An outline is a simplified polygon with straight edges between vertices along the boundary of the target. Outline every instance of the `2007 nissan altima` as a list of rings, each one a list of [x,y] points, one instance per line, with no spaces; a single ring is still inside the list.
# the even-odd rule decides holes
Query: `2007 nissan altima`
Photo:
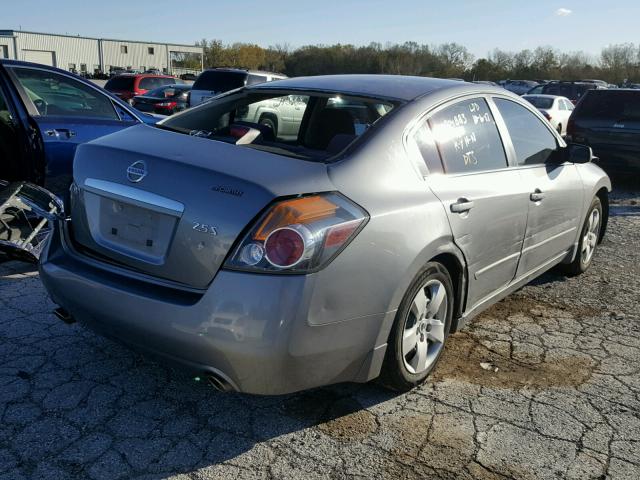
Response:
[[[70,216],[58,225],[41,258],[41,277],[65,319],[76,319],[102,333],[186,367],[221,389],[261,394],[279,394],[344,381],[365,382],[380,376],[384,384],[402,391],[422,383],[437,363],[448,336],[475,315],[557,264],[573,275],[588,269],[607,226],[610,180],[593,161],[589,147],[566,144],[534,107],[507,91],[490,86],[418,77],[355,75],[288,79],[235,90],[153,126],[140,125],[80,146],[75,159]],[[278,112],[276,122],[259,122],[261,109]]]

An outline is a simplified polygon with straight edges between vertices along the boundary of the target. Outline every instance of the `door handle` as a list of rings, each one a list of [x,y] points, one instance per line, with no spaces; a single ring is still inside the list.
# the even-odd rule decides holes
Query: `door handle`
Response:
[[[463,213],[467,212],[473,208],[474,202],[469,200],[465,198],[459,198],[457,202],[450,205],[451,212],[456,213]]]
[[[76,136],[76,132],[72,131],[68,129],[51,129],[44,132],[47,136],[59,138],[64,138],[69,139],[75,136]]]
[[[530,200],[534,202],[538,202],[543,200],[545,198],[545,194],[539,189],[537,189],[532,193],[530,195]]]

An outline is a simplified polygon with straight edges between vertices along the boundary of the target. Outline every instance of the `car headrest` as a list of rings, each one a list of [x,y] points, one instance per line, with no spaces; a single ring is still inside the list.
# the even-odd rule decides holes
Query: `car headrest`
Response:
[[[357,138],[357,135],[343,134],[336,134],[330,141],[326,149],[327,152],[331,154],[337,154],[343,150],[351,143]]]
[[[315,149],[326,150],[329,144],[334,137],[339,134],[354,135],[355,131],[354,121],[352,115],[346,110],[335,108],[325,108],[318,115],[315,134],[310,140],[308,146]]]

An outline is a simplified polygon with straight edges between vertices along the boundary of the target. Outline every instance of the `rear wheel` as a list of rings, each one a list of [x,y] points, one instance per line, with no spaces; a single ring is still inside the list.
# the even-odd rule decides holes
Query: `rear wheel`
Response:
[[[599,198],[595,197],[590,206],[585,220],[582,229],[577,252],[576,257],[571,263],[563,266],[565,273],[572,276],[580,274],[586,271],[591,265],[596,248],[599,242],[603,216],[602,211],[602,205]]]
[[[451,278],[445,267],[438,263],[430,262],[412,283],[405,295],[398,310],[389,341],[380,380],[384,385],[395,390],[406,391],[422,383],[434,368],[442,353],[445,341],[449,333],[454,307],[454,299]]]

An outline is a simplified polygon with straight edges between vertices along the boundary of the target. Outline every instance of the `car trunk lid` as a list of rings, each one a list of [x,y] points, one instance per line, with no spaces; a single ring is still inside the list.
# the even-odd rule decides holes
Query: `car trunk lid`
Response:
[[[80,146],[74,164],[75,187],[72,192],[72,228],[74,241],[81,247],[99,256],[140,272],[196,288],[205,288],[214,277],[238,237],[259,213],[277,197],[333,190],[325,164],[281,156],[249,148],[162,130],[142,125]]]

